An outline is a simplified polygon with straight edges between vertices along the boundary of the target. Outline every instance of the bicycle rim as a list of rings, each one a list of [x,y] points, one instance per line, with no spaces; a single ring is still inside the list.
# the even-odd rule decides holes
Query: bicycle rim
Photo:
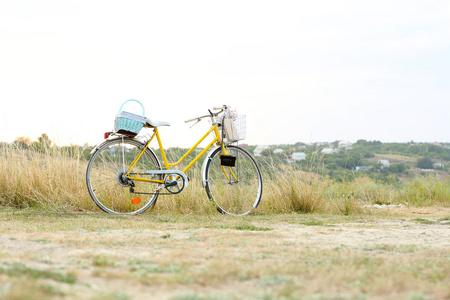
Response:
[[[253,158],[244,149],[234,146],[226,147],[228,154],[236,157],[235,166],[222,166],[220,158],[221,152],[220,147],[212,153],[206,167],[206,190],[209,197],[216,205],[219,212],[232,215],[245,215],[249,213],[259,205],[262,194],[262,181],[260,172]]]
[[[141,142],[127,138],[119,138],[105,143],[93,155],[89,162],[86,175],[87,186],[90,194],[95,204],[104,211],[109,213],[126,214],[133,214],[142,213],[155,203],[158,195],[155,191],[157,185],[152,183],[148,183],[129,180],[123,176],[134,159],[144,146]],[[148,170],[156,170],[160,169],[159,161],[150,150],[146,150],[131,172],[143,174]],[[160,179],[160,175],[156,175],[152,179]],[[152,178],[149,176],[141,176],[145,178]]]

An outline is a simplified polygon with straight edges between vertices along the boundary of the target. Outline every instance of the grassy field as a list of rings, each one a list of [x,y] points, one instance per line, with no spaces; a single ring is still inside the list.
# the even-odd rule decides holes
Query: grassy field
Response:
[[[392,204],[416,207],[431,206],[450,207],[450,178],[419,177],[408,183],[394,182],[388,183],[378,182],[368,178],[358,178],[350,181],[336,182],[314,173],[301,171],[292,166],[280,165],[271,165],[262,167],[264,192],[261,204],[256,213],[288,213],[293,212],[316,213],[330,213],[346,215],[361,214],[363,206],[377,204]],[[45,153],[0,147],[0,205],[7,207],[24,208],[28,207],[41,208],[52,211],[98,211],[87,191],[85,181],[86,161],[76,154],[70,154],[63,151],[50,149]],[[187,172],[191,180],[187,189],[178,195],[166,197],[155,206],[155,213],[216,214],[214,206],[208,199],[200,181],[200,170],[194,169]]]
[[[89,197],[85,185],[86,161],[73,154],[49,150],[46,154],[2,147],[0,165],[0,299],[298,299],[450,299],[450,204],[450,183],[448,178],[419,177],[408,183],[383,183],[364,178],[338,183],[312,173],[305,173],[290,167],[271,166],[262,170],[264,178],[264,193],[261,205],[252,215],[241,217],[219,216],[194,174],[187,190],[177,196],[161,197],[154,209],[140,216],[114,216],[101,213]],[[392,206],[381,209],[383,203]]]

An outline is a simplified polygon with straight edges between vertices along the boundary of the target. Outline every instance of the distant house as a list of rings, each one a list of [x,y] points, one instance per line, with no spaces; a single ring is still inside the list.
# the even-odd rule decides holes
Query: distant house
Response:
[[[352,143],[351,142],[341,141],[338,144],[338,148],[341,149],[350,149],[352,145]]]
[[[331,154],[335,152],[333,148],[325,148],[323,149],[322,149],[321,153],[327,154]]]
[[[356,166],[355,169],[357,171],[361,171],[363,172],[368,170],[371,168],[368,166]]]
[[[378,163],[382,165],[384,167],[388,167],[390,166],[389,161],[390,160],[378,160]]]
[[[443,145],[439,143],[431,143],[429,144],[438,146],[443,147]]]
[[[302,152],[295,152],[292,154],[292,158],[297,161],[301,160],[305,160],[306,158],[306,154]]]
[[[435,169],[439,168],[443,168],[446,166],[442,163],[433,163],[433,168]]]
[[[269,146],[267,145],[258,145],[253,152],[254,156],[261,156],[261,153],[265,150],[269,148]]]
[[[284,152],[284,150],[279,148],[274,150],[274,154],[280,154]]]
[[[306,158],[306,154],[302,152],[294,152],[292,155],[288,156],[288,162],[293,163],[298,161],[305,160]]]

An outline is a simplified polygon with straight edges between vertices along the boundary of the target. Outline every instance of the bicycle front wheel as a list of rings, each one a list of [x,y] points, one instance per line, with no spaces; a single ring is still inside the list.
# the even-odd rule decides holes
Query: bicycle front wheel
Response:
[[[255,161],[250,154],[240,147],[230,145],[225,147],[228,155],[235,157],[234,166],[233,163],[221,163],[222,147],[217,148],[208,158],[208,161],[205,169],[206,189],[209,198],[215,202],[218,211],[225,214],[235,215],[239,216],[248,214],[258,206],[261,200],[262,192],[262,178],[258,167]]]
[[[109,213],[124,214],[134,214],[141,213],[145,211],[156,202],[158,195],[156,190],[157,184],[139,181],[135,181],[128,179],[125,175],[129,167],[135,158],[146,145],[132,138],[118,138],[105,142],[93,155],[88,164],[86,175],[86,181],[88,190],[91,197],[98,207],[104,211]],[[146,170],[161,170],[159,161],[155,155],[150,149],[146,149],[134,168],[132,172],[151,179],[161,179],[161,175],[145,176]]]

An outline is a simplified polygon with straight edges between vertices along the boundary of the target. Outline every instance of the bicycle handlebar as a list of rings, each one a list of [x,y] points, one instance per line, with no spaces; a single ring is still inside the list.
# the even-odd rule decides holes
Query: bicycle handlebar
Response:
[[[226,105],[221,106],[223,107],[214,107],[211,109],[216,110],[220,110],[217,112],[206,115],[201,116],[186,120],[185,119],[185,123],[186,123],[198,120],[197,121],[199,122],[202,119],[206,117],[212,117],[211,114],[214,116],[216,116],[223,112],[226,108]]]
[[[185,119],[185,123],[191,122],[196,120],[201,121],[199,120],[206,117],[210,117],[210,115],[203,115],[205,116],[201,116],[186,120]]]

